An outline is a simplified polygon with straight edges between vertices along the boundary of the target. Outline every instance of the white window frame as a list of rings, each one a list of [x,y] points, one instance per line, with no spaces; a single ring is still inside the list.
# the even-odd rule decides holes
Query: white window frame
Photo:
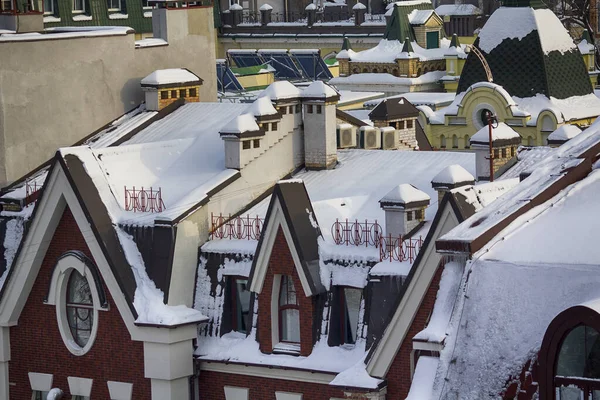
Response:
[[[88,266],[80,259],[74,255],[70,255],[60,259],[55,268],[51,280],[47,303],[55,306],[59,330],[64,343],[67,348],[73,355],[80,356],[84,355],[90,350],[94,343],[97,335],[99,318],[99,311],[107,311],[109,307],[105,308],[101,307],[99,296],[94,277]],[[82,348],[77,345],[72,336],[66,313],[66,299],[68,282],[71,274],[74,270],[78,271],[88,282],[92,296],[93,306],[93,324],[89,339],[86,345]]]
[[[116,8],[112,8],[108,7],[108,11],[111,12],[118,12],[124,10],[124,8],[123,4],[125,0],[116,0],[118,3],[118,7]],[[112,0],[107,0],[107,6],[109,6],[111,1]]]
[[[46,9],[46,0],[43,1],[44,11],[44,15],[53,15],[55,14],[54,5],[54,0],[50,0],[48,1],[51,6],[50,9]]]
[[[80,9],[76,9],[75,7],[75,3],[79,0],[72,0],[72,13],[75,14],[85,14],[87,10],[86,9],[86,5],[85,0],[80,0],[81,2],[82,8]]]
[[[12,11],[14,6],[13,4],[13,0],[0,0],[2,3],[2,10],[5,11]],[[5,8],[8,3],[9,7],[7,8]]]

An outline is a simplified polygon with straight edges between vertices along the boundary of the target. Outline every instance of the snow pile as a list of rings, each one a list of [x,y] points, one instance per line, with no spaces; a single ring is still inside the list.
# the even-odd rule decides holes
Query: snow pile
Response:
[[[587,118],[600,115],[600,99],[592,93],[582,96],[573,96],[565,99],[549,98],[541,94],[532,97],[524,98],[513,97],[514,101],[518,104],[518,108],[523,111],[530,113],[532,117],[527,123],[528,126],[535,126],[537,122],[537,118],[541,111],[548,110],[554,113],[558,122],[560,123],[572,120]]]
[[[268,97],[259,97],[253,102],[248,111],[256,117],[265,116],[276,115],[277,111]]]
[[[229,7],[230,12],[231,11],[236,10],[243,10],[243,7],[240,5],[236,3],[235,3],[233,4]]]
[[[372,389],[376,388],[384,381],[380,379],[372,377],[367,373],[365,361],[366,355],[349,368],[338,374],[330,383],[329,385],[345,387],[358,387]]]
[[[434,380],[436,376],[436,372],[438,367],[439,361],[439,357],[421,356],[418,359],[411,385],[409,393],[405,400],[422,400],[431,399]]]
[[[368,85],[414,85],[434,83],[438,82],[445,74],[445,71],[433,71],[424,74],[418,77],[411,78],[405,77],[396,77],[388,73],[361,73],[343,77],[336,77],[330,80],[329,83],[335,85],[351,84]]]
[[[492,126],[492,143],[498,140],[504,140],[521,139],[521,136],[514,130],[509,126],[502,122],[499,122],[496,127]],[[489,126],[485,126],[482,128],[469,139],[471,143],[489,143]]]
[[[237,261],[233,259],[225,258],[224,262],[222,266],[218,271],[219,277],[219,281],[221,281],[222,276],[238,276],[249,277],[252,265],[252,259],[247,258]]]
[[[4,256],[6,268],[4,272],[0,277],[0,289],[2,288],[10,270],[15,256],[22,239],[23,239],[25,220],[21,218],[13,218],[6,223],[5,230],[5,236],[3,244],[5,249]]]
[[[314,81],[306,88],[302,92],[302,97],[305,98],[323,98],[323,99],[332,97],[339,96],[339,93],[333,88],[329,85],[321,81]]]
[[[359,2],[358,2],[351,8],[354,10],[360,10],[367,9],[367,7],[363,4]]]
[[[581,133],[581,129],[575,125],[566,124],[560,127],[553,132],[548,136],[548,140],[555,141],[566,141],[571,139]]]
[[[298,88],[288,81],[276,81],[270,85],[261,93],[260,93],[259,97],[267,96],[272,100],[279,100],[297,98],[301,97],[301,92]]]
[[[255,132],[261,130],[256,122],[254,115],[250,113],[246,113],[238,116],[223,127],[220,132],[222,134],[240,134],[246,132]]]
[[[272,6],[267,3],[263,4],[259,9],[259,11],[265,11],[272,10],[273,8]]]
[[[456,262],[448,262],[445,266],[440,281],[434,308],[426,328],[414,336],[412,340],[424,341],[438,343],[443,343],[446,337],[446,333],[457,295],[463,271],[463,265]]]
[[[197,272],[196,287],[194,304],[194,308],[208,317],[208,323],[200,330],[199,335],[220,337],[220,321],[223,314],[224,294],[223,286],[218,284],[215,288],[215,292],[212,292],[212,286],[211,279],[208,275],[206,267],[207,259],[202,256],[199,261]],[[218,278],[223,278],[220,273]]]
[[[356,61],[382,63],[395,63],[395,59],[402,58],[403,41],[382,39],[376,47],[366,50],[358,52],[352,55],[351,60]],[[422,61],[443,59],[446,52],[449,49],[451,41],[443,37],[440,41],[440,48],[427,49],[420,46],[414,40],[411,44],[414,51],[410,56],[417,57]],[[413,10],[416,11],[424,11],[422,10]],[[430,10],[428,12],[434,12]]]
[[[432,180],[432,184],[441,184],[454,185],[459,183],[470,182],[474,182],[475,178],[464,168],[459,165],[455,164],[446,167],[437,174]]]
[[[481,10],[475,6],[471,4],[447,4],[445,5],[441,5],[436,8],[435,11],[438,15],[442,17],[447,15],[454,16],[478,15],[483,14]]]
[[[499,179],[500,180],[519,178],[522,172],[529,173],[555,149],[546,146],[526,147],[520,146],[517,150],[517,163],[502,175]]]
[[[173,69],[167,69],[157,70],[153,72],[141,80],[141,85],[162,85],[183,83],[196,82],[200,80],[199,77],[189,71],[189,70],[181,68],[177,68]]]
[[[427,22],[427,21],[431,16],[434,12],[434,10],[421,10],[415,9],[409,13],[408,16],[409,23],[412,25],[421,25]]]
[[[128,262],[132,268],[136,283],[136,288],[133,304],[138,315],[135,323],[144,324],[175,325],[187,323],[191,323],[203,321],[207,318],[200,312],[182,305],[178,306],[169,306],[164,304],[164,294],[147,275],[143,259],[132,237],[125,232],[119,227],[114,226]]]
[[[232,254],[247,255],[254,255],[256,251],[258,240],[238,239],[211,239],[201,246],[201,252],[208,253]]]
[[[367,285],[367,281],[369,273],[369,266],[363,263],[355,262],[348,265],[341,265],[334,262],[325,262],[320,259],[320,267],[319,269],[321,282],[326,289],[326,290],[330,290],[331,285],[338,286],[347,286],[359,288],[363,288]]]
[[[317,8],[316,4],[312,3],[311,3],[306,6],[305,10],[309,11],[310,10],[317,10]]]
[[[408,261],[399,262],[397,261],[387,261],[383,261],[378,263],[370,270],[369,275],[374,276],[408,276],[408,275],[413,264]]]
[[[533,9],[529,7],[501,7],[493,13],[479,33],[479,48],[488,54],[492,51],[506,39],[516,39],[521,40],[532,32],[537,30],[539,35],[542,49],[545,54],[555,51],[563,53],[574,49],[575,45],[569,34],[560,21],[552,11],[547,9]]]
[[[255,329],[248,335],[237,332],[230,332],[220,337],[199,336],[196,354],[200,360],[206,360],[225,361],[233,363],[248,363],[256,365],[269,365],[310,370],[317,370],[325,372],[338,373],[343,371],[365,358],[365,340],[360,340],[353,346],[340,346],[330,347],[325,340],[321,340],[315,344],[309,356],[296,356],[281,354],[265,354],[260,351],[255,335]]]
[[[342,50],[336,55],[336,59],[350,59],[354,58],[357,53],[351,49],[347,50]],[[360,4],[362,3],[357,3]]]
[[[431,0],[401,0],[403,1],[392,2],[388,3],[386,7],[387,10],[393,9],[395,5],[400,6],[414,6],[424,4],[431,4]]]
[[[451,190],[453,194],[459,193],[463,196],[466,202],[474,207],[476,213],[493,202],[499,197],[519,184],[519,178],[514,178],[512,179],[503,179],[471,186],[465,186]]]
[[[401,184],[396,187],[390,191],[382,198],[381,197],[380,203],[396,203],[399,205],[405,205],[409,203],[427,201],[431,200],[429,195],[410,184]]]
[[[581,53],[584,54],[593,53],[595,50],[595,46],[587,41],[588,40],[584,39],[579,42],[578,47]]]

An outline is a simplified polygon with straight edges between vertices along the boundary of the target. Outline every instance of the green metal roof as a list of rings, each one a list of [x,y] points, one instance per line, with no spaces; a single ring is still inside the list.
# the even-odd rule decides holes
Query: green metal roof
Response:
[[[460,47],[460,42],[458,37],[457,34],[453,34],[449,48],[450,47],[456,47],[456,48]]]
[[[384,36],[385,39],[402,41],[408,37],[412,41],[416,41],[413,29],[409,21],[408,16],[413,10],[432,10],[433,8],[431,3],[427,2],[410,5],[399,5],[398,3],[394,3],[393,11],[391,17],[386,26],[386,30]]]
[[[343,44],[341,50],[349,50],[351,49],[351,45],[349,39],[345,36],[344,35]]]
[[[523,98],[542,94],[548,97],[552,96],[559,99],[590,94],[593,90],[582,55],[576,45],[572,50],[562,53],[558,51],[552,51],[547,54],[543,51],[538,30],[533,30],[520,40],[506,38],[488,54],[479,47],[480,38],[477,38],[474,44],[484,56],[489,66],[493,76],[493,81],[507,90],[510,95]],[[468,56],[461,74],[457,92],[464,92],[475,83],[488,80],[481,62],[473,51]]]

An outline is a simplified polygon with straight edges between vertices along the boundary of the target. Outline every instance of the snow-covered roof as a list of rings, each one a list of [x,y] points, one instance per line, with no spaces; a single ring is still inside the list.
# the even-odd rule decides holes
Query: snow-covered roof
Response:
[[[421,25],[426,23],[433,14],[435,10],[419,10],[415,9],[408,14],[408,19],[410,24],[415,25]]]
[[[550,153],[554,151],[554,149],[550,147],[544,146],[526,147],[520,146],[517,150],[517,163],[510,168],[510,169],[500,176],[499,180],[511,179],[520,177],[522,173],[529,173],[535,169],[539,163],[548,157]]]
[[[232,4],[229,8],[229,10],[243,10],[243,7],[240,5],[236,3]]]
[[[221,134],[239,134],[247,132],[255,132],[261,130],[256,122],[254,115],[251,113],[245,113],[240,115],[239,115],[232,120],[227,123],[220,131]]]
[[[382,63],[395,63],[395,59],[402,58],[403,41],[382,39],[377,46],[370,49],[354,53],[349,55],[351,61]],[[439,60],[443,59],[450,46],[451,40],[444,38],[440,38],[440,48],[427,49],[422,47],[416,42],[410,42],[414,51],[414,56],[411,52],[412,56],[417,57],[422,61],[435,60]],[[431,10],[413,10],[420,12],[419,16],[424,15],[421,11],[428,12],[434,12]]]
[[[593,53],[595,50],[595,46],[587,41],[588,40],[584,39],[579,42],[578,47],[581,53],[584,54]]]
[[[386,99],[391,99],[403,97],[411,103],[416,106],[426,105],[427,106],[434,106],[437,108],[451,104],[456,95],[455,93],[423,92],[409,92],[398,96],[387,97]],[[375,107],[384,99],[373,99],[375,100],[370,100],[364,103],[364,107]]]
[[[499,233],[466,264],[461,283],[465,290],[458,292],[451,321],[447,326],[448,333],[447,344],[440,355],[440,364],[432,398],[445,398],[459,392],[461,399],[480,399],[503,391],[510,376],[517,376],[526,362],[536,357],[548,326],[555,316],[567,308],[597,299],[600,295],[598,274],[600,250],[594,241],[596,228],[600,222],[600,204],[596,201],[600,193],[600,171],[594,169],[587,177],[561,191],[557,195],[519,217]],[[521,184],[523,190],[528,190],[524,180]],[[492,203],[489,209],[496,212]],[[487,213],[488,207],[481,212]]]
[[[157,70],[148,75],[140,81],[142,85],[165,85],[181,83],[188,83],[197,82],[200,80],[199,77],[188,70],[183,68],[176,68],[172,69],[167,69]]]
[[[403,1],[392,2],[388,3],[386,7],[387,10],[393,9],[394,5],[403,6],[414,6],[422,4],[431,4],[431,0],[401,0]]]
[[[313,81],[306,89],[302,90],[301,94],[303,98],[320,98],[325,99],[339,96],[339,92],[335,89],[322,81]]]
[[[312,3],[311,3],[306,6],[305,10],[316,10],[317,8],[316,4]]]
[[[513,129],[509,126],[502,122],[500,122],[496,126],[492,126],[492,142],[501,141],[507,141],[516,140],[521,141],[521,136]],[[489,126],[484,126],[473,135],[470,139],[471,143],[489,143]]]
[[[336,55],[336,59],[350,59],[355,56],[356,52],[351,49],[347,50],[342,50]]]
[[[278,114],[269,97],[263,96],[265,97],[260,97],[255,100],[249,108],[249,112],[256,117],[274,115]]]
[[[557,129],[548,136],[548,141],[566,141],[571,139],[580,134],[582,130],[575,125],[565,124]]]
[[[352,8],[354,10],[360,10],[368,8],[363,4],[361,2],[357,2]]]
[[[455,164],[446,167],[439,172],[432,180],[432,183],[436,184],[440,184],[455,185],[460,183],[471,182],[471,183],[475,181],[474,176],[468,172],[465,168],[459,165]]]
[[[441,5],[436,8],[435,11],[438,15],[442,16],[451,15],[461,16],[470,15],[479,15],[483,12],[477,7],[471,4],[447,4],[445,5]]]
[[[432,386],[439,362],[439,358],[431,356],[421,356],[418,358],[409,393],[405,400],[422,400],[431,398]]]
[[[414,186],[410,184],[400,184],[387,193],[385,196],[380,199],[380,203],[384,203],[397,205],[401,206],[406,205],[413,203],[430,202],[430,196],[424,192],[418,189]]]
[[[265,11],[272,10],[273,8],[272,6],[267,3],[263,4],[259,9],[259,11]]]
[[[275,101],[280,100],[293,99],[301,97],[301,90],[288,81],[284,80],[285,81],[277,81],[268,86],[259,96],[260,97],[266,96]]]
[[[330,80],[329,83],[336,86],[344,84],[361,85],[414,85],[438,82],[443,77],[445,73],[444,71],[432,71],[415,78],[401,77],[397,77],[387,73],[364,73],[354,74],[344,77],[336,77]],[[379,88],[375,86],[374,90]]]
[[[571,37],[560,21],[552,11],[548,9],[535,9],[528,7],[499,7],[490,17],[478,35],[479,39],[479,48],[488,54],[501,43],[504,39],[514,39],[521,40],[534,30],[538,31],[543,52],[547,54],[554,50],[563,53],[576,47]]]

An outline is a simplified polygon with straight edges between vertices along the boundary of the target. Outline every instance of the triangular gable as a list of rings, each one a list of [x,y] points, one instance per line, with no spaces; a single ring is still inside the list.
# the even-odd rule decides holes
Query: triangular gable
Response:
[[[404,294],[396,301],[389,323],[380,339],[374,343],[367,357],[367,371],[371,376],[384,379],[391,366],[411,326],[412,322],[433,279],[443,255],[436,252],[435,245],[435,240],[462,222],[463,218],[452,196],[447,193],[440,204],[427,236],[406,280]]]
[[[125,323],[133,337],[136,330],[134,324],[137,314],[133,305],[133,294],[135,290],[135,281],[130,266],[118,274],[114,273],[114,264],[107,255],[109,228],[114,232],[113,226],[98,225],[91,216],[89,208],[82,197],[93,195],[84,187],[76,187],[62,158],[57,154],[56,160],[45,182],[42,195],[34,211],[30,228],[18,251],[0,294],[0,326],[11,326],[17,324],[21,313],[38,274],[52,238],[66,208],[69,208],[101,274],[104,281]],[[121,249],[111,249],[111,251],[123,253]],[[95,209],[94,213],[103,212]],[[129,271],[130,277],[126,276]]]
[[[280,181],[275,187],[267,213],[265,223],[253,262],[249,278],[250,282],[250,290],[256,293],[261,293],[273,247],[278,230],[282,229],[292,257],[305,294],[310,296],[323,292],[324,288],[320,281],[319,270],[318,239],[320,232],[310,200],[302,181],[290,181]]]

